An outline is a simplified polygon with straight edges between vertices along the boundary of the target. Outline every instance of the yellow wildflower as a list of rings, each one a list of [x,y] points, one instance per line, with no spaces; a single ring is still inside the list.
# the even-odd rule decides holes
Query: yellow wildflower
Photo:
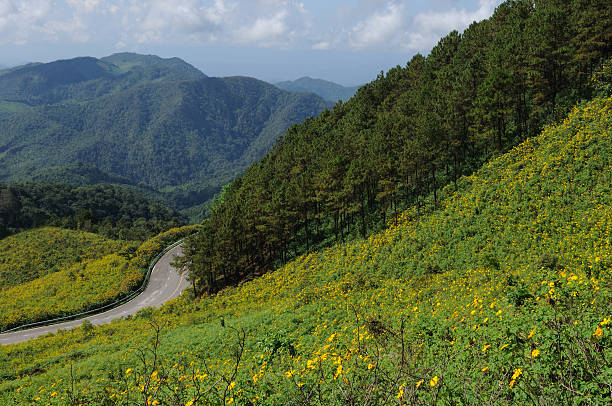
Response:
[[[434,376],[430,381],[430,383],[429,383],[431,387],[434,387],[438,382],[438,378],[439,380],[438,376]]]
[[[598,338],[601,338],[603,334],[603,331],[600,326],[598,326],[593,334],[593,335]]]
[[[334,379],[335,381],[340,374],[341,374],[343,369],[342,364],[339,364],[337,368],[336,373],[334,375]]]
[[[404,393],[403,389],[406,384],[405,383],[403,384],[399,387],[399,389],[398,393],[396,397],[399,399],[401,399],[402,398]]]
[[[534,349],[531,354],[532,358],[537,358],[535,357],[539,356],[540,352],[538,349]]]

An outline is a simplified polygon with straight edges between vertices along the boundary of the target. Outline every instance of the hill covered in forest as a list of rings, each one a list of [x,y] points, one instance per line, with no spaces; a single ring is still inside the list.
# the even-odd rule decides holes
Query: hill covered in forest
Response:
[[[213,202],[210,216],[182,246],[183,254],[174,264],[188,271],[195,288],[158,310],[147,310],[131,318],[93,329],[89,326],[0,349],[0,403],[88,404],[310,404],[606,404],[610,397],[612,342],[612,59],[612,3],[601,1],[504,1],[490,18],[443,37],[427,56],[416,55],[403,67],[395,67],[361,88],[352,99],[290,128],[268,153],[228,186]]]
[[[75,186],[59,183],[31,183],[6,185],[0,182],[0,238],[22,231],[48,225],[99,233],[109,238],[136,241],[142,241],[170,228],[184,224],[187,220],[177,212],[159,203],[146,198],[130,188],[108,184],[98,184],[90,186]]]
[[[19,182],[41,177],[48,181],[72,181],[69,171],[60,168],[77,164],[96,168],[102,177],[123,179],[144,189],[155,189],[152,195],[177,209],[185,209],[202,204],[253,162],[260,158],[289,126],[321,112],[331,105],[315,95],[286,92],[264,82],[245,77],[209,78],[188,64],[176,58],[169,59],[131,54],[118,54],[99,59],[87,57],[41,64],[32,64],[12,69],[0,75],[0,149],[0,181]],[[45,168],[53,168],[46,174]]]
[[[435,209],[432,195],[427,200],[428,212],[411,209],[402,212],[383,232],[301,257],[260,278],[196,300],[185,296],[160,310],[98,328],[63,333],[16,346],[0,348],[0,400],[24,402],[34,398],[54,405],[69,399],[99,405],[110,399],[128,403],[143,399],[171,404],[237,403],[286,404],[289,399],[302,403],[345,404],[347,398],[355,403],[388,404],[392,402],[415,404],[437,404],[460,400],[465,403],[523,404],[535,398],[548,404],[605,403],[609,395],[610,369],[606,363],[612,355],[612,295],[610,231],[612,227],[612,98],[602,98],[576,108],[565,121],[546,130],[441,191]]]
[[[91,57],[82,57],[45,63],[32,63],[0,71],[0,99],[30,105],[52,104],[69,101],[87,101],[111,93],[118,92],[144,83],[168,80],[184,80],[205,78],[206,75],[179,58],[164,59],[153,55],[142,55],[131,53],[120,53],[99,59]]]
[[[500,5],[489,19],[473,23],[462,33],[454,31],[442,38],[427,56],[416,55],[403,67],[397,66],[360,88],[349,101],[291,128],[266,156],[225,189],[213,207],[199,236],[187,250],[194,277],[199,279],[202,291],[211,291],[274,268],[301,254],[336,243],[361,238],[384,228],[388,220],[405,208],[414,207],[421,214],[424,199],[430,196],[437,205],[440,191],[446,184],[456,186],[460,176],[470,174],[486,162],[539,133],[545,126],[563,118],[575,104],[599,94],[608,96],[606,80],[592,81],[592,72],[602,72],[602,66],[612,54],[612,3],[606,2],[576,2],[541,1],[535,7],[531,1],[508,1]]]

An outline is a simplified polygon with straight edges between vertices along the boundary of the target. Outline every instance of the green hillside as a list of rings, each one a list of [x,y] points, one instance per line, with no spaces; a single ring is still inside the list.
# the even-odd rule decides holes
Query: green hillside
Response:
[[[0,98],[10,101],[19,102],[30,105],[46,102],[60,101],[62,97],[56,94],[87,81],[110,79],[112,75],[112,67],[91,57],[68,59],[45,64],[30,64],[12,69],[0,76]]]
[[[120,252],[136,244],[131,242],[110,240],[92,233],[61,229],[53,227],[44,227],[20,233],[0,240],[0,289],[18,285],[57,271],[62,268],[69,267],[82,261],[100,258],[114,252]]]
[[[157,202],[148,199],[130,188],[107,184],[98,184],[90,186],[74,186],[56,183],[31,183],[6,185],[0,182],[0,238],[21,231],[46,225],[51,225],[99,233],[109,238],[142,241],[172,227],[184,224],[184,218],[175,211]],[[71,173],[72,180],[77,173],[84,174],[88,168],[77,166],[78,171]],[[90,171],[89,175],[95,176],[99,173]]]
[[[286,81],[275,83],[275,86],[287,91],[303,93],[313,93],[318,95],[326,100],[333,102],[337,102],[339,100],[346,101],[355,95],[360,86],[346,87],[335,83],[320,79],[315,79],[308,77],[303,77],[293,81]]]
[[[103,61],[112,64],[118,68],[121,73],[131,72],[136,68],[148,68],[152,67],[157,68],[166,68],[181,74],[184,79],[196,79],[206,77],[206,75],[190,64],[178,58],[161,58],[155,55],[140,55],[140,54],[124,52],[125,53],[117,53],[100,59]]]
[[[95,328],[88,326],[0,349],[0,404],[99,405],[267,405],[608,404],[612,398],[612,72],[612,3],[603,1],[511,0],[502,3],[490,18],[443,37],[427,56],[418,55],[360,88],[352,99],[290,128],[266,155],[223,189],[212,203],[210,216],[186,242],[175,265],[188,268],[194,288],[158,310],[147,309],[130,318]],[[47,148],[57,156],[61,144],[101,161],[78,171],[85,177],[112,177],[134,188],[154,188],[197,212],[210,180],[234,176],[233,165],[264,152],[267,138],[248,131],[256,117],[271,117],[272,108],[249,109],[262,100],[273,100],[279,90],[240,78],[205,78],[179,82],[153,81],[88,102],[32,107],[29,117],[0,113],[0,124],[45,145],[49,117],[69,142],[58,136]],[[0,296],[0,311],[11,324],[70,304],[66,311],[85,308],[119,289],[110,287],[133,268],[128,256],[112,254],[80,269],[91,270],[93,285],[77,280],[87,297],[74,296],[68,288],[80,274],[73,272],[27,282]],[[28,155],[41,166],[36,143],[21,143],[21,135],[0,146],[0,170],[16,170],[10,177],[29,176]],[[174,145],[197,145],[188,151],[202,163],[211,158],[201,149],[211,138],[198,138],[201,123],[220,151],[210,167],[221,168],[214,177]],[[116,156],[115,130],[140,148]],[[141,165],[157,154],[166,158],[160,163],[172,177]],[[15,193],[0,195],[5,213],[14,214]],[[222,138],[228,130],[248,134],[249,144]],[[246,95],[247,107],[223,97],[235,91]],[[215,113],[206,121],[192,106],[212,106]],[[98,128],[95,138],[70,136],[78,127],[83,133]],[[48,164],[59,175],[69,163],[52,160]],[[165,133],[180,136],[165,144],[155,134]],[[165,128],[164,113],[182,120]],[[200,177],[181,170],[198,167]],[[90,106],[105,116],[86,115]],[[289,118],[293,108],[279,114]],[[215,94],[214,102],[201,95]]]
[[[43,179],[48,182],[84,182],[88,176],[75,178],[70,172],[74,165],[92,167],[99,171],[97,176],[139,187],[141,191],[149,189],[150,196],[177,209],[188,209],[197,205],[193,218],[202,217],[201,205],[210,199],[226,184],[263,156],[288,127],[318,114],[331,105],[316,95],[290,93],[258,80],[243,77],[209,78],[190,65],[176,58],[169,59],[133,54],[117,54],[101,59],[81,58],[16,68],[0,77],[0,181],[13,183]]]
[[[457,182],[457,190],[449,186],[441,192],[439,208],[427,214],[406,210],[384,232],[301,257],[264,276],[194,302],[184,297],[151,314],[97,328],[93,332],[75,331],[0,349],[1,401],[64,404],[68,398],[84,404],[129,404],[150,399],[151,404],[365,404],[435,404],[464,403],[523,404],[535,401],[546,404],[605,404],[610,395],[612,343],[612,246],[612,98],[597,99],[574,110],[562,124],[551,127]]]
[[[123,297],[132,292],[141,285],[150,261],[167,246],[194,231],[192,226],[169,230],[142,243],[108,240],[94,234],[48,227],[28,231],[0,240],[0,273],[0,331],[28,323],[69,315],[103,306]]]
[[[178,58],[163,59],[152,55],[142,55],[130,53],[119,53],[100,59],[89,57],[82,57],[45,63],[30,64],[14,68],[0,73],[0,99],[31,106],[68,102],[81,102],[91,100],[110,93],[115,93],[144,83],[196,79],[206,77],[202,72]]]
[[[211,292],[274,268],[299,255],[337,243],[363,238],[384,228],[388,220],[407,208],[415,208],[418,215],[439,202],[441,189],[448,184],[456,188],[460,176],[471,174],[484,163],[536,135],[547,125],[563,118],[575,104],[601,93],[608,95],[590,78],[612,54],[612,3],[599,1],[567,1],[547,0],[537,1],[504,1],[489,19],[473,23],[462,33],[452,32],[440,40],[427,56],[416,55],[403,67],[397,66],[360,88],[355,96],[345,103],[337,103],[334,108],[289,129],[266,156],[223,190],[197,238],[190,239],[187,260],[201,292]]]

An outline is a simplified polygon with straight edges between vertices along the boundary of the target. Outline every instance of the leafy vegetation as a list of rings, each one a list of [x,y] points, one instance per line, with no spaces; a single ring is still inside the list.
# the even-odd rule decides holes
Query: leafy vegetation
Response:
[[[18,231],[47,225],[51,225],[99,233],[109,238],[142,241],[165,230],[183,224],[184,220],[178,213],[159,203],[150,201],[128,188],[104,184],[78,187],[65,184],[35,183],[5,185],[0,182],[0,238]]]
[[[155,404],[442,404],[459,403],[528,404],[607,404],[610,395],[612,345],[612,261],[610,241],[612,219],[612,97],[579,106],[566,120],[486,164],[477,172],[442,190],[436,209],[432,195],[427,202],[428,214],[415,208],[402,212],[384,232],[303,256],[259,278],[194,301],[185,296],[157,311],[94,329],[90,327],[0,349],[0,400],[10,403]]]
[[[0,331],[24,324],[73,314],[106,305],[129,294],[141,285],[150,262],[155,256],[170,244],[179,240],[195,230],[193,225],[169,230],[139,245],[133,243],[111,242],[102,250],[94,251],[100,238],[92,234],[49,228],[35,230],[0,241],[4,245],[17,243],[24,238],[31,238],[32,242],[50,240],[62,236],[69,237],[65,244],[58,244],[53,248],[58,251],[66,246],[64,253],[53,255],[53,250],[46,251],[47,245],[24,247],[24,258],[13,258],[10,251],[0,257],[3,279],[11,282],[0,285],[0,312],[3,316],[0,322]],[[16,267],[11,270],[6,268],[16,266],[28,260],[29,274],[20,276]],[[70,247],[74,247],[72,252],[79,252],[78,257],[67,257],[71,252]],[[50,260],[58,259],[52,267],[48,268]],[[37,259],[44,255],[50,255],[46,260]]]
[[[85,261],[97,259],[110,254],[124,251],[130,247],[138,247],[135,243],[107,239],[95,234],[52,227],[44,227],[23,232],[0,240],[0,289],[19,285]]]
[[[607,404],[612,396],[612,246],[612,108],[610,63],[598,68],[612,50],[612,6],[606,2],[516,1],[502,3],[491,19],[471,25],[463,34],[453,33],[441,40],[428,57],[417,56],[404,68],[396,68],[360,90],[354,98],[290,130],[269,155],[221,192],[199,233],[188,241],[178,265],[188,265],[198,296],[184,296],[158,310],[146,310],[132,318],[97,328],[89,325],[19,345],[0,348],[0,402],[58,404],[271,404]],[[564,121],[550,126],[576,106]],[[278,263],[284,263],[276,271],[263,273]]]
[[[470,174],[485,162],[538,133],[545,124],[559,120],[578,100],[590,98],[597,90],[589,78],[612,53],[612,2],[546,0],[537,1],[508,1],[499,6],[491,18],[471,25],[461,34],[455,31],[440,40],[427,57],[417,55],[404,67],[396,67],[360,89],[349,101],[291,128],[268,155],[225,189],[216,202],[200,234],[188,241],[185,260],[203,292],[211,292],[251,275],[257,275],[311,250],[359,237],[364,238],[372,232],[383,229],[388,219],[408,207],[416,207],[417,216],[423,213],[423,199],[431,195],[434,205],[439,203],[439,190],[448,183],[456,187],[461,175]]]
[[[123,53],[118,53],[105,57],[100,60],[111,64],[118,68],[121,73],[132,73],[139,68],[143,70],[150,67],[159,68],[164,67],[176,73],[177,78],[188,79],[199,79],[207,76],[195,67],[179,58],[163,58],[153,55],[142,55],[134,53],[125,52]],[[157,80],[161,79],[158,76]]]
[[[326,100],[333,102],[337,102],[339,100],[346,101],[352,97],[358,90],[359,86],[349,87],[342,86],[338,84],[320,79],[315,79],[308,77],[303,77],[293,81],[287,81],[276,83],[275,86],[288,91],[303,93],[313,93],[318,95]]]
[[[264,82],[245,77],[209,78],[188,64],[176,58],[167,60],[156,57],[131,54],[117,54],[103,59],[81,58],[16,68],[0,76],[0,140],[0,180],[13,183],[44,179],[48,182],[83,182],[88,176],[75,176],[70,173],[70,166],[76,165],[98,168],[97,177],[113,179],[113,183],[129,184],[148,191],[151,196],[177,209],[197,208],[188,213],[196,220],[205,214],[201,205],[213,197],[220,189],[262,156],[291,125],[318,114],[331,105],[318,96],[286,92]]]
[[[118,53],[101,59],[82,57],[66,60],[60,60],[49,63],[35,63],[17,67],[0,73],[0,99],[31,106],[70,102],[81,102],[94,99],[104,95],[118,92],[145,83],[166,80],[186,80],[207,77],[202,72],[178,58],[163,59],[152,55],[141,55],[130,53]]]

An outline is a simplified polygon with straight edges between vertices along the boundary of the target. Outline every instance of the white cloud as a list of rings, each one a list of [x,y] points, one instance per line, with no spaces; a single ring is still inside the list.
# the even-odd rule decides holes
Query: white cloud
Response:
[[[385,5],[384,10],[376,12],[369,18],[356,24],[353,28],[351,34],[350,42],[353,47],[357,49],[379,47],[390,43],[388,41],[394,42],[403,35],[403,31],[406,23],[405,10],[405,6],[400,3],[393,2]]]
[[[68,5],[73,8],[81,12],[85,12],[89,13],[95,10],[100,4],[100,0],[66,0]]]
[[[312,49],[317,50],[327,50],[331,49],[332,44],[330,42],[326,41],[320,41],[322,42],[318,42],[313,45],[312,44]]]
[[[417,14],[414,18],[412,30],[408,35],[409,39],[408,46],[411,49],[422,51],[428,50],[434,46],[440,38],[453,30],[463,30],[469,26],[472,22],[481,20],[490,17],[499,1],[493,0],[479,0],[479,4],[477,9],[473,11],[469,11],[465,9],[453,9],[446,11],[428,11]]]
[[[294,44],[296,40],[304,40],[308,35],[311,27],[310,16],[302,3],[294,0],[259,0],[252,9],[245,14],[246,19],[242,28],[231,28],[232,32],[230,36],[233,42],[263,46],[272,46],[287,47]]]
[[[139,0],[131,0],[128,16],[123,23],[124,30],[123,41],[128,42],[134,39],[138,42],[170,42],[178,40],[186,40],[197,43],[249,44],[258,46],[285,45],[290,43],[299,35],[303,35],[308,27],[308,14],[302,3],[295,0],[257,0],[253,1],[223,0],[206,1],[202,0],[183,0],[175,2],[164,0],[143,1]]]
[[[177,36],[199,34],[210,35],[222,29],[223,24],[233,10],[233,6],[229,5],[223,0],[217,0],[209,6],[204,6],[200,1],[190,0],[179,2],[172,2],[165,0],[155,0],[146,2],[131,8],[134,12],[125,22],[125,28],[131,31],[138,42],[162,41],[166,39],[173,39]]]
[[[456,29],[460,31],[466,28],[474,21],[478,21],[489,17],[501,0],[478,0],[477,8],[473,10],[452,8],[448,9],[442,9],[443,4],[448,4],[448,2],[433,1],[428,3],[428,8],[414,15],[410,11],[415,4],[407,0],[359,0],[359,6],[352,9],[348,8],[346,4],[337,9],[341,19],[345,21],[354,21],[357,17],[357,23],[350,23],[349,29],[343,30],[335,29],[319,36],[313,42],[312,49],[336,49],[348,46],[355,50],[383,50],[408,52],[417,51],[427,51],[433,47],[441,37]],[[356,12],[361,11],[365,14],[358,18]]]
[[[66,0],[64,4],[49,0],[0,0],[0,44],[10,43],[20,45],[35,42],[57,42],[61,40],[66,40],[72,42],[86,42],[91,39],[92,27],[88,19],[88,15],[97,9],[102,0]]]
[[[235,34],[237,41],[241,43],[258,43],[265,44],[282,36],[286,36],[290,29],[286,22],[287,15],[287,11],[281,11],[269,17],[261,17],[256,19],[253,24],[242,29],[238,29]]]
[[[473,21],[487,18],[501,0],[479,0],[474,9],[460,8],[442,9],[440,4],[449,4],[451,0],[433,0],[425,5],[426,9],[415,15],[412,11],[417,3],[407,0],[352,0],[328,5],[326,9],[312,3],[295,0],[0,0],[0,43],[17,44],[55,42],[63,43],[97,41],[125,49],[135,48],[140,44],[192,45],[211,43],[229,45],[235,44],[268,47],[331,50],[335,49],[411,51],[427,51],[444,35],[454,29],[463,30]]]

